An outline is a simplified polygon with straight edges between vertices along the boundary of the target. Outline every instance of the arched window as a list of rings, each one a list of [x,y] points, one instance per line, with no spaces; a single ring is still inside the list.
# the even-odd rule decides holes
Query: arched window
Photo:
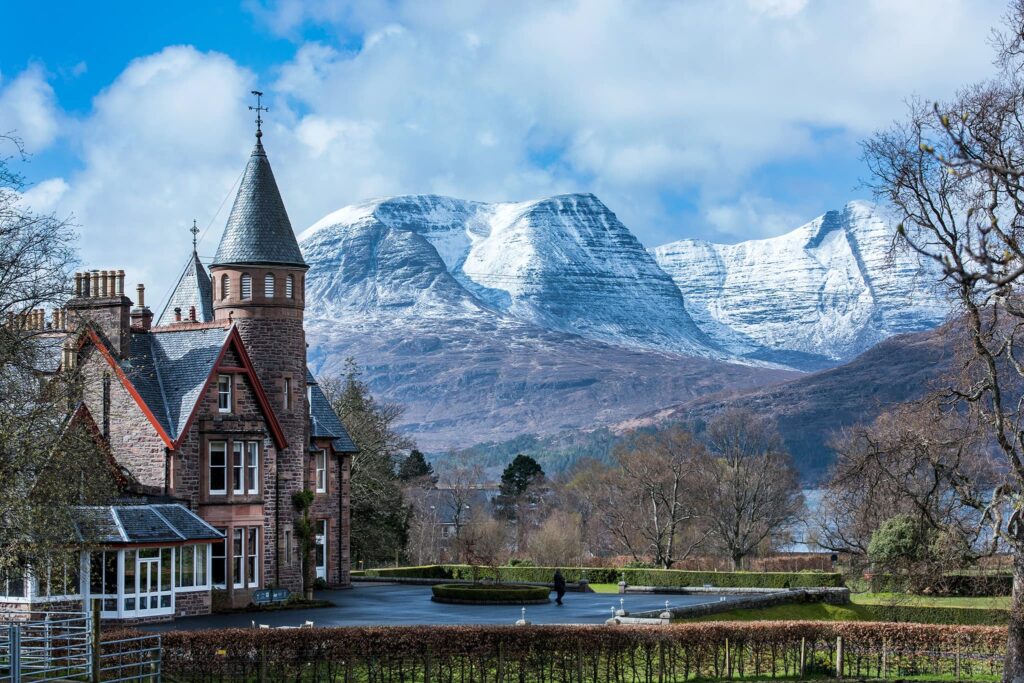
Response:
[[[221,297],[222,301],[228,297],[230,292],[229,277],[227,274],[223,274],[221,278]]]
[[[285,289],[285,297],[288,299],[294,299],[294,276],[290,274],[286,276]]]
[[[246,273],[241,275],[241,299],[248,300],[252,298],[252,280],[249,274]]]
[[[273,299],[275,294],[275,275],[267,273],[264,278],[264,296],[268,299]]]

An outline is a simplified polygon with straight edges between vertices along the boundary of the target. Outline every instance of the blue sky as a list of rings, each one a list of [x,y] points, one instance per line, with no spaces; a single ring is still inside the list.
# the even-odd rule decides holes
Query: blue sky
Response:
[[[224,205],[252,144],[248,90],[265,90],[270,108],[265,141],[297,232],[336,208],[373,196],[431,192],[487,201],[520,200],[569,191],[595,192],[649,247],[686,236],[731,241],[777,235],[853,198],[866,198],[858,141],[900,116],[907,96],[942,97],[992,71],[987,35],[1006,7],[1002,0],[735,0],[538,2],[271,0],[264,2],[187,2],[17,3],[6,8],[0,39],[0,131],[17,131],[33,156],[21,169],[30,183],[27,199],[37,208],[74,216],[80,227],[83,260],[92,267],[126,267],[131,275],[163,290],[186,255],[192,218],[207,229],[199,252],[212,255],[230,203]]]

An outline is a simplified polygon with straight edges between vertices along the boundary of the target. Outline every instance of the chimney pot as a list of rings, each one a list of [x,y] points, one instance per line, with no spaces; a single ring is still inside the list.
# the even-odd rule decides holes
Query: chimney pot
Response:
[[[124,295],[124,288],[125,270],[117,270],[117,289],[116,293],[119,297]]]
[[[176,307],[174,308],[175,318],[175,322],[181,322],[181,309],[180,307]]]
[[[139,283],[136,288],[138,301],[137,301],[136,305],[141,308],[145,308],[145,300],[144,302],[145,294],[145,288],[144,284]]]
[[[75,282],[75,296],[80,298],[83,294],[82,281],[82,272],[76,272],[74,276]]]
[[[192,322],[196,322],[196,308],[193,304],[193,306],[190,306],[189,315],[189,320]]]

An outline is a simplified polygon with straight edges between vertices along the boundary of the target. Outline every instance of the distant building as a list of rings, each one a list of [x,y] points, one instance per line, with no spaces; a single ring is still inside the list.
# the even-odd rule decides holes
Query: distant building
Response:
[[[52,351],[50,373],[77,367],[85,383],[77,418],[91,422],[124,474],[124,504],[80,510],[82,533],[101,542],[101,550],[82,553],[81,566],[61,569],[60,581],[28,571],[0,582],[2,608],[26,609],[38,605],[82,605],[98,599],[105,619],[156,620],[210,612],[213,590],[222,590],[229,605],[246,606],[255,590],[279,586],[298,593],[303,585],[292,495],[306,488],[316,493],[311,512],[316,536],[316,576],[335,586],[349,584],[349,461],[356,448],[307,367],[303,319],[306,265],[302,257],[258,131],[257,139],[209,273],[193,248],[174,290],[155,323],[139,284],[135,303],[124,293],[124,270],[76,273],[73,298],[53,316],[52,333],[43,337]],[[43,326],[41,312],[31,313],[31,324]]]

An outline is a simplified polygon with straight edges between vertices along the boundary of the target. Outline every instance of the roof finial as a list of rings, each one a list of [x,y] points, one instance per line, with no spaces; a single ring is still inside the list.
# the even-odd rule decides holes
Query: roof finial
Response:
[[[261,124],[262,124],[261,111],[269,111],[270,108],[262,107],[261,103],[261,99],[263,95],[262,91],[252,90],[251,94],[257,97],[257,107],[249,106],[249,110],[257,112],[257,117],[255,121],[257,125],[256,137],[258,139],[262,137]]]
[[[193,249],[194,253],[197,253],[197,236],[200,232],[200,230],[197,226],[195,218],[193,224],[189,231],[193,236]]]

